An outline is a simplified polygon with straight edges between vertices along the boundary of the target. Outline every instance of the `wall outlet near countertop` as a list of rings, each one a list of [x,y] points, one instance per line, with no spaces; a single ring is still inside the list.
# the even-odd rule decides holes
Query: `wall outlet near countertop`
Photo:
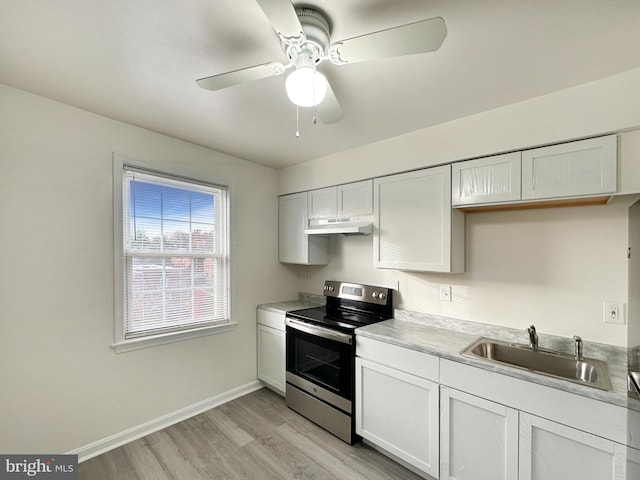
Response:
[[[623,325],[626,323],[625,314],[625,304],[621,302],[611,301],[603,301],[603,322],[605,323],[618,324]]]
[[[440,301],[445,302],[451,302],[451,285],[440,285],[439,288],[439,297]]]

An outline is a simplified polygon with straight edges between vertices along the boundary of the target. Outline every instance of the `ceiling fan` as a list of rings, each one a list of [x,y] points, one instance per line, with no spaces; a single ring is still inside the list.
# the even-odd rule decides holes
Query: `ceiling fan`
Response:
[[[294,71],[288,75],[285,86],[290,100],[298,106],[307,107],[315,106],[319,117],[324,124],[336,123],[344,117],[342,109],[325,76],[315,68],[326,59],[337,65],[429,52],[439,49],[447,34],[445,22],[441,17],[424,20],[331,43],[329,19],[322,12],[311,7],[294,7],[289,0],[256,0],[280,38],[282,49],[289,59],[289,63],[271,62],[199,79],[196,84],[205,89],[218,90],[246,82],[283,74],[286,70],[295,67]]]

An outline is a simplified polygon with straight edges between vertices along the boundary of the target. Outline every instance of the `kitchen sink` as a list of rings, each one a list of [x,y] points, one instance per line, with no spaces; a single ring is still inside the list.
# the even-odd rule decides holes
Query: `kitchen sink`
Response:
[[[576,358],[572,356],[523,344],[506,342],[482,337],[464,349],[461,353],[464,356],[483,359],[500,364],[526,370],[545,375],[604,390],[611,390],[612,387],[606,363],[599,360],[587,358]]]

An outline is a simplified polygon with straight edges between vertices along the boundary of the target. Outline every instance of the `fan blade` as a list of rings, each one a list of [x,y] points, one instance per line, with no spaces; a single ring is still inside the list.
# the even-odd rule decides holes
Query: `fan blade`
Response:
[[[318,105],[316,107],[318,115],[324,124],[332,124],[337,122],[344,118],[344,114],[342,109],[329,83],[327,81],[327,91],[324,100]]]
[[[259,5],[271,23],[275,31],[285,43],[299,45],[304,39],[304,33],[294,7],[289,0],[256,0]]]
[[[447,29],[444,20],[440,17],[434,18],[348,39],[332,45],[329,52],[330,60],[335,64],[353,63],[385,58],[429,52],[439,49],[447,35]]]
[[[212,90],[218,90],[239,84],[281,74],[285,71],[284,67],[281,63],[275,62],[262,64],[221,74],[203,78],[196,80],[196,83],[202,88]]]

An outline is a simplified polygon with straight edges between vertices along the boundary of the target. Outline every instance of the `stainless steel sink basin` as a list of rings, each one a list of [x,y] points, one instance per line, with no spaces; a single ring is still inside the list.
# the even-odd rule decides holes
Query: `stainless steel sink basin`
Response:
[[[480,338],[461,352],[464,356],[483,359],[512,367],[531,371],[541,374],[604,390],[611,390],[612,388],[606,363],[599,360],[587,358],[576,359],[572,356],[537,348],[533,348],[524,344],[510,343],[488,338]]]

